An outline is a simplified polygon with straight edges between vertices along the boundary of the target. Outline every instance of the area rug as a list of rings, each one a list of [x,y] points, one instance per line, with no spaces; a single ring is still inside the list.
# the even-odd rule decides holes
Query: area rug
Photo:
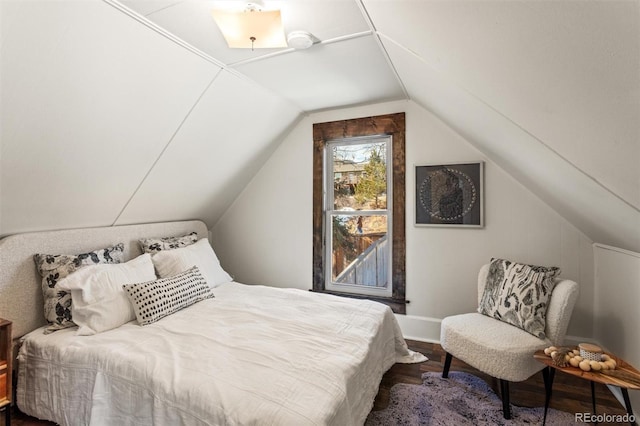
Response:
[[[475,425],[542,425],[544,407],[528,408],[511,405],[512,418],[505,421],[502,411],[502,401],[485,381],[471,374],[462,372],[449,372],[449,379],[443,379],[440,373],[429,372],[422,375],[423,385],[397,384],[391,388],[389,405],[386,409],[371,412],[366,421],[365,426],[420,425]],[[575,425],[574,415],[563,411],[548,409],[546,425]]]

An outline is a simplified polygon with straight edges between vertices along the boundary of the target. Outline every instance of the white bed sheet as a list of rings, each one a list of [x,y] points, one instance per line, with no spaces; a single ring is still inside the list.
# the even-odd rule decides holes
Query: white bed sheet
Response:
[[[148,326],[141,327],[134,321],[113,330],[92,336],[75,336],[75,327],[44,336],[40,329],[26,335],[20,350],[17,400],[19,408],[29,415],[67,425],[357,425],[364,422],[372,406],[383,373],[396,362],[419,362],[427,358],[408,350],[394,315],[387,306],[370,301],[350,299],[296,290],[229,283],[215,289],[216,298],[203,301]]]

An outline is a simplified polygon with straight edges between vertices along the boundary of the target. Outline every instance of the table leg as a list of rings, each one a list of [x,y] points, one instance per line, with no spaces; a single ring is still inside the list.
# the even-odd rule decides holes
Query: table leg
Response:
[[[637,421],[636,423],[635,420],[632,409],[631,403],[629,397],[628,390],[625,388],[621,388],[622,393],[625,404],[625,408],[630,417],[630,424],[633,425],[637,425]]]
[[[591,386],[592,404],[592,410],[594,415],[596,415],[596,404],[595,389],[595,385],[594,381],[590,381]],[[594,423],[597,424],[597,423],[598,422]]]
[[[543,426],[545,425],[546,421],[547,414],[552,392],[553,381],[555,374],[555,368],[547,367],[542,370],[545,387],[545,406],[544,411]]]

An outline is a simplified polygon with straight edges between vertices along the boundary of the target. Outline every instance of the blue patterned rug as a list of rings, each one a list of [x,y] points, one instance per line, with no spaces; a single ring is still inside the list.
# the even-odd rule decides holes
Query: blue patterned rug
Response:
[[[440,373],[423,373],[423,385],[397,384],[391,388],[389,405],[386,409],[371,412],[366,421],[365,426],[422,425],[438,426],[443,425],[484,425],[488,426],[501,425],[542,425],[544,407],[528,408],[511,405],[512,418],[508,421],[503,418],[501,399],[485,381],[471,374],[462,372],[449,372],[449,379],[443,379]],[[546,424],[551,426],[556,425],[575,425],[574,414],[549,408]]]

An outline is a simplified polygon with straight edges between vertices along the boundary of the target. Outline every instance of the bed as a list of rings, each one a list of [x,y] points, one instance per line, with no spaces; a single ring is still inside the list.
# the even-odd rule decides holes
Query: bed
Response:
[[[207,239],[207,227],[200,220],[20,234],[0,239],[0,261],[3,267],[0,279],[0,315],[14,322],[14,337],[19,348],[18,361],[17,405],[26,414],[63,425],[254,425],[362,425],[371,409],[383,374],[396,362],[420,362],[427,358],[408,350],[392,311],[382,304],[303,291],[237,283],[232,280],[213,287],[213,295],[143,327],[134,319],[112,329],[89,335],[78,335],[83,326],[66,328],[47,334],[42,309],[43,300],[39,276],[32,259],[34,253],[80,253],[120,242],[124,243],[124,261],[142,258],[138,240],[147,237],[176,236],[195,231],[199,239]]]

